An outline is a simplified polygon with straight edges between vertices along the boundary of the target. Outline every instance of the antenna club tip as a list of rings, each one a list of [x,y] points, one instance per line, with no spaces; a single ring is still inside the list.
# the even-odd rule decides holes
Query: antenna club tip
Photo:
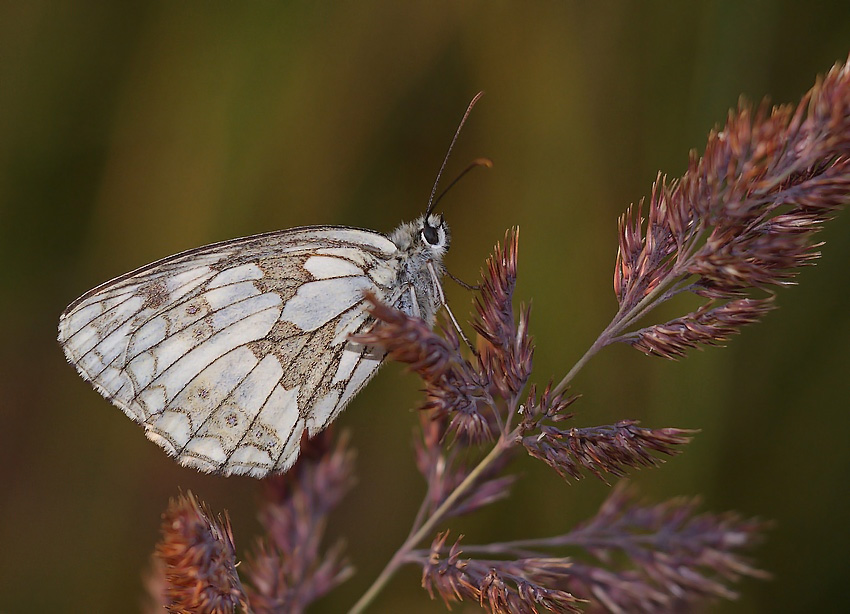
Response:
[[[466,115],[468,115],[476,104],[484,94],[483,90],[477,93],[471,100],[467,108]],[[464,119],[465,121],[465,116]]]
[[[480,157],[482,158],[477,158],[472,162],[470,166],[482,166],[488,168],[493,168],[494,163],[491,159],[484,157]]]

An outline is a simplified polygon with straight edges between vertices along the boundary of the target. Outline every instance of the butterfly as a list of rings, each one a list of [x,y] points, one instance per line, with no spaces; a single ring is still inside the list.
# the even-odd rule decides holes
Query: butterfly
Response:
[[[58,338],[67,359],[94,388],[136,422],[144,426],[146,435],[185,466],[223,475],[246,474],[257,478],[289,469],[298,457],[302,435],[313,436],[328,426],[375,374],[383,359],[383,351],[353,342],[349,338],[368,332],[374,324],[364,294],[371,293],[380,301],[433,325],[437,311],[445,302],[441,282],[451,233],[442,215],[434,214],[434,189],[425,214],[387,234],[343,226],[313,226],[290,229],[221,242],[183,252],[142,267],[96,287],[70,304],[60,317]],[[439,174],[438,181],[460,130],[479,95],[469,104]]]

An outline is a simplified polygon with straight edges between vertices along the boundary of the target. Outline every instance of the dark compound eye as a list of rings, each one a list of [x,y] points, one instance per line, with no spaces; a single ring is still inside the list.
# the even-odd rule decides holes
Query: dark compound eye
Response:
[[[427,243],[431,245],[436,245],[439,241],[439,237],[438,233],[437,228],[433,227],[426,223],[423,228],[422,234]]]

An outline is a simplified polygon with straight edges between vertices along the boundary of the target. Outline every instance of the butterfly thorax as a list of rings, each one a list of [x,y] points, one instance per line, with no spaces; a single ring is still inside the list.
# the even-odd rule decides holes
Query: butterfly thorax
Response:
[[[397,286],[405,289],[396,303],[395,307],[411,315],[418,315],[432,326],[441,303],[441,291],[438,285],[444,271],[443,258],[450,245],[450,231],[442,216],[433,214],[426,217],[424,215],[409,223],[404,223],[389,235],[389,239],[398,247],[397,264]]]

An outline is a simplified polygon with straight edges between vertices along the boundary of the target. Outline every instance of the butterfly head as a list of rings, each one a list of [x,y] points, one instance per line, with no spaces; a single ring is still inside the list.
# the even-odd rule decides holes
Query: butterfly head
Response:
[[[441,258],[448,249],[450,244],[450,233],[446,222],[441,214],[432,214],[421,217],[423,218],[417,221],[420,228],[418,240],[421,242],[425,249],[437,254]]]
[[[450,245],[450,231],[442,215],[438,214],[429,214],[421,216],[412,222],[403,224],[396,229],[389,237],[398,247],[401,251],[410,255],[416,255],[437,263],[441,262]]]

